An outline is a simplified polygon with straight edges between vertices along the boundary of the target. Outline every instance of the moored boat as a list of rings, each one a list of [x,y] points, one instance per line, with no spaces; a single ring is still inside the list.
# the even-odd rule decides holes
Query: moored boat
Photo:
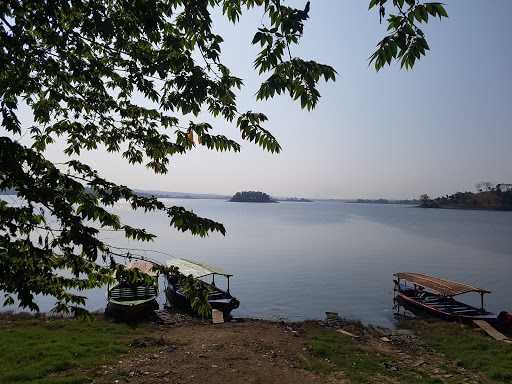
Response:
[[[157,274],[152,270],[153,263],[142,260],[135,260],[130,262],[126,266],[127,269],[136,269],[154,278],[152,283],[133,284],[120,278],[116,278],[116,283],[107,287],[107,300],[108,304],[106,310],[108,314],[115,316],[137,317],[149,313],[158,308],[158,304],[156,300],[158,295],[158,281]]]
[[[479,288],[466,284],[417,273],[401,272],[394,274],[395,290],[397,299],[405,306],[411,306],[438,317],[448,320],[459,320],[463,321],[484,320],[490,323],[496,323],[497,319],[496,314],[487,311],[484,307],[484,295],[491,292],[485,289]],[[453,297],[468,293],[475,293],[480,294],[481,302],[480,308],[475,307],[456,300]]]
[[[167,262],[167,266],[177,267],[179,272],[186,276],[190,275],[204,286],[208,291],[208,302],[212,308],[222,312],[225,320],[231,318],[231,311],[239,307],[239,301],[230,294],[230,279],[233,275],[225,272],[217,268],[212,267],[205,264],[192,261],[186,259],[174,258]],[[167,275],[167,286],[165,290],[166,297],[169,305],[173,307],[178,307],[187,310],[191,310],[191,304],[184,292],[179,280],[176,276]],[[226,278],[227,282],[227,289],[224,290],[216,286],[215,279],[216,275]],[[211,278],[210,282],[205,281],[206,278]]]

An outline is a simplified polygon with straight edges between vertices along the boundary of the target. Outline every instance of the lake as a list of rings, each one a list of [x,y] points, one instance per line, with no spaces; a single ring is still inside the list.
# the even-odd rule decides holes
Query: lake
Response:
[[[168,204],[185,206],[200,215],[224,222],[228,235],[213,234],[206,238],[198,238],[171,229],[165,216],[131,211],[128,205],[120,204],[115,208],[127,224],[143,226],[159,236],[154,242],[142,244],[128,241],[117,233],[106,232],[102,238],[117,246],[159,250],[180,257],[204,262],[221,268],[236,275],[231,280],[231,292],[241,300],[241,306],[233,315],[273,319],[301,320],[323,318],[325,311],[339,312],[341,316],[390,327],[393,322],[393,287],[392,274],[399,271],[420,272],[465,282],[490,289],[493,293],[486,298],[487,309],[495,311],[512,308],[512,212],[424,209],[404,205],[364,204],[323,201],[308,203],[284,202],[275,204],[233,203],[221,200],[193,199],[163,199]],[[104,290],[97,289],[89,293],[88,307],[94,310],[105,306]],[[45,297],[39,300],[43,311],[48,310],[53,302]],[[166,256],[140,251],[139,253],[165,262]],[[467,297],[469,303],[478,303],[479,298]]]

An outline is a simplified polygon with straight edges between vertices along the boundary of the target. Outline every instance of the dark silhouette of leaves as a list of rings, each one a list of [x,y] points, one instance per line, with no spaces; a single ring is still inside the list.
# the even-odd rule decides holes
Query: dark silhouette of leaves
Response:
[[[369,9],[375,8],[379,8],[379,16],[381,20],[385,17],[387,5],[391,4],[394,14],[389,14],[387,21],[389,34],[378,43],[376,51],[370,57],[370,64],[373,64],[376,70],[378,71],[395,60],[399,61],[401,68],[412,69],[416,62],[430,49],[423,31],[416,24],[428,23],[429,19],[429,15],[441,19],[448,16],[443,4],[438,2],[423,2],[416,0],[370,0]]]
[[[21,306],[37,310],[33,295],[46,294],[56,297],[56,309],[80,314],[86,298],[75,292],[103,285],[111,280],[115,270],[119,271],[119,257],[130,257],[102,240],[101,231],[122,231],[127,238],[150,242],[155,236],[144,229],[126,225],[109,208],[123,199],[135,210],[160,211],[168,215],[170,227],[204,237],[211,232],[226,233],[223,225],[176,206],[168,206],[154,197],[139,196],[129,188],[106,180],[95,170],[78,159],[83,152],[103,148],[110,152],[119,152],[130,164],[144,164],[156,173],[166,173],[174,155],[185,155],[199,145],[215,151],[240,151],[240,144],[218,133],[210,123],[198,121],[199,112],[206,111],[241,130],[242,138],[273,152],[279,152],[281,148],[274,136],[262,126],[267,118],[259,113],[238,111],[235,92],[244,85],[220,60],[222,36],[214,33],[211,16],[213,8],[219,7],[229,20],[236,23],[246,8],[261,7],[270,25],[257,32],[265,39],[255,64],[260,73],[270,73],[270,79],[263,84],[257,97],[270,98],[276,93],[287,92],[310,110],[320,98],[316,87],[322,75],[325,80],[335,80],[332,67],[291,57],[291,46],[299,42],[309,10],[309,2],[303,10],[287,7],[274,0],[197,0],[183,1],[142,0],[134,2],[5,0],[0,6],[0,105],[2,126],[5,132],[0,139],[0,190],[14,190],[19,201],[15,204],[0,199],[0,290],[6,292],[5,303],[12,303],[14,294]],[[72,158],[59,165],[45,159],[45,151],[58,137],[66,143],[64,154]],[[21,125],[17,109],[23,102],[32,112],[34,124],[28,128]],[[32,143],[29,147],[18,143],[16,136],[31,135]]]
[[[336,71],[330,66],[292,55],[293,47],[300,42],[311,9],[308,1],[302,9],[285,6],[278,0],[141,0],[135,1],[5,0],[0,3],[0,109],[3,132],[0,138],[0,190],[13,190],[18,195],[16,204],[0,198],[0,290],[6,293],[4,301],[8,305],[16,297],[20,306],[38,310],[33,295],[44,294],[56,297],[56,309],[82,315],[85,299],[79,291],[105,285],[119,269],[119,257],[131,257],[101,239],[101,231],[122,231],[127,238],[150,242],[155,236],[144,229],[126,225],[109,208],[124,200],[135,210],[164,212],[175,229],[203,237],[214,231],[225,235],[223,225],[177,206],[167,206],[155,197],[140,196],[127,187],[104,179],[98,172],[78,159],[83,152],[100,148],[119,153],[131,164],[143,164],[156,173],[165,174],[174,156],[187,154],[199,145],[218,151],[240,151],[240,144],[216,132],[213,126],[198,119],[199,113],[206,111],[240,130],[242,138],[274,153],[280,152],[282,146],[263,125],[268,117],[258,112],[238,110],[236,91],[242,89],[243,81],[221,62],[222,37],[214,32],[211,15],[217,7],[230,22],[237,23],[247,9],[257,7],[263,10],[263,25],[258,28],[251,43],[261,48],[254,62],[255,69],[266,77],[256,93],[256,99],[268,99],[285,92],[308,110],[315,107],[320,97],[318,86],[321,81],[335,81]],[[388,18],[390,34],[383,39],[371,59],[377,70],[397,58],[405,68],[409,68],[429,49],[423,34],[415,24],[427,22],[429,16],[442,18],[448,16],[441,3],[421,3],[411,0],[392,0],[399,13]],[[45,158],[45,150],[59,138],[65,142],[64,154],[70,159],[57,165]],[[34,124],[22,127],[18,114],[21,105],[29,106]],[[372,0],[369,8],[378,7],[382,18],[387,0]],[[32,145],[21,145],[18,138],[30,135]],[[196,301],[196,305],[203,313],[208,307]]]

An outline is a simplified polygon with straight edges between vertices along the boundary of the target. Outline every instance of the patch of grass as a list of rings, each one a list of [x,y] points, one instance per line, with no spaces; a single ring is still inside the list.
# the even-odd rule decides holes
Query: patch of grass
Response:
[[[0,383],[16,384],[20,383],[27,384],[45,383],[52,384],[72,384],[87,383],[91,381],[90,375],[85,373],[92,368],[111,363],[115,358],[129,351],[129,343],[135,337],[147,334],[149,330],[148,326],[142,325],[136,327],[125,324],[114,323],[98,318],[92,321],[70,320],[17,320],[0,322]]]
[[[317,373],[326,374],[340,371],[354,384],[377,383],[405,383],[430,384],[443,383],[439,379],[429,377],[423,373],[410,368],[406,371],[399,369],[396,361],[389,355],[371,351],[359,342],[354,340],[350,337],[328,330],[316,330],[310,336],[307,343],[308,354],[301,357],[303,368]]]
[[[454,323],[417,321],[413,325],[416,332],[437,351],[442,353],[450,359],[456,361],[458,366],[482,373],[490,379],[497,383],[504,384],[508,384],[512,383],[512,345],[496,341],[470,327]]]

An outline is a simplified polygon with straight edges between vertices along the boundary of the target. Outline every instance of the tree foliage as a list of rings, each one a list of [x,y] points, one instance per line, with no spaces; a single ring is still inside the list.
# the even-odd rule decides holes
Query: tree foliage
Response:
[[[270,203],[277,202],[267,194],[263,192],[257,191],[243,191],[241,192],[236,192],[229,201],[234,202],[251,202]]]
[[[20,306],[37,310],[34,294],[54,295],[57,308],[79,311],[86,300],[78,291],[103,285],[112,278],[112,271],[122,269],[117,258],[130,255],[101,240],[100,232],[106,230],[122,231],[127,238],[143,241],[151,241],[155,236],[144,229],[126,225],[108,209],[123,199],[135,210],[158,211],[167,214],[171,228],[201,236],[213,232],[226,233],[223,225],[177,206],[167,206],[156,198],[139,196],[129,188],[106,180],[95,170],[78,159],[82,152],[100,148],[119,153],[131,164],[143,164],[156,173],[165,174],[173,156],[185,154],[199,146],[218,151],[240,151],[240,144],[216,132],[211,124],[197,118],[203,110],[240,130],[243,139],[255,143],[268,151],[278,153],[281,147],[274,136],[263,126],[268,118],[262,113],[238,110],[236,93],[244,84],[221,60],[222,37],[214,32],[212,13],[217,8],[231,23],[238,23],[243,13],[250,8],[260,8],[263,25],[256,30],[252,43],[260,49],[253,66],[264,78],[256,94],[256,100],[264,100],[285,93],[300,103],[300,108],[313,109],[319,101],[318,83],[336,79],[336,72],[331,66],[293,56],[293,47],[300,42],[310,8],[309,1],[302,10],[285,5],[279,0],[7,0],[0,3],[0,108],[3,133],[0,137],[0,190],[15,190],[18,197],[17,205],[0,199],[0,290],[5,291],[5,304],[18,299]],[[413,66],[414,46],[425,49],[421,34],[408,14],[418,12],[417,22],[426,22],[429,15],[446,16],[441,5],[421,5],[407,1],[410,6],[405,15],[389,19],[392,35],[379,44],[379,54],[372,58],[378,69],[393,58],[401,58],[407,68]],[[45,158],[45,150],[59,138],[64,141],[68,161],[57,165]],[[21,104],[29,107],[34,122],[32,126],[22,126],[18,115]],[[31,146],[19,144],[18,137],[29,134]],[[371,1],[370,8],[378,5],[382,15],[386,1]],[[403,10],[404,1],[393,1],[393,5]]]
[[[419,28],[418,24],[424,24],[428,23],[430,17],[437,17],[441,19],[448,16],[447,12],[442,3],[436,2],[424,2],[416,0],[370,0],[369,9],[378,8],[379,16],[381,21],[386,15],[386,7],[391,5],[392,11],[387,18],[388,29],[389,34],[378,43],[376,51],[370,57],[370,63],[373,63],[376,70],[378,71],[386,65],[390,65],[392,61],[396,60],[400,61],[400,67],[407,69],[411,69],[417,61],[430,49],[423,31]]]
[[[482,192],[487,191],[487,192],[495,190],[495,188],[496,188],[494,183],[487,181],[481,181],[483,182],[479,182],[476,184],[476,188],[478,192]]]
[[[504,210],[508,211],[512,210],[512,190],[501,191],[501,189],[491,187],[491,189],[481,190],[475,193],[471,192],[458,192],[451,195],[447,195],[435,198],[435,199],[422,200],[421,207],[428,208],[439,208],[462,209],[474,209],[497,210]]]

